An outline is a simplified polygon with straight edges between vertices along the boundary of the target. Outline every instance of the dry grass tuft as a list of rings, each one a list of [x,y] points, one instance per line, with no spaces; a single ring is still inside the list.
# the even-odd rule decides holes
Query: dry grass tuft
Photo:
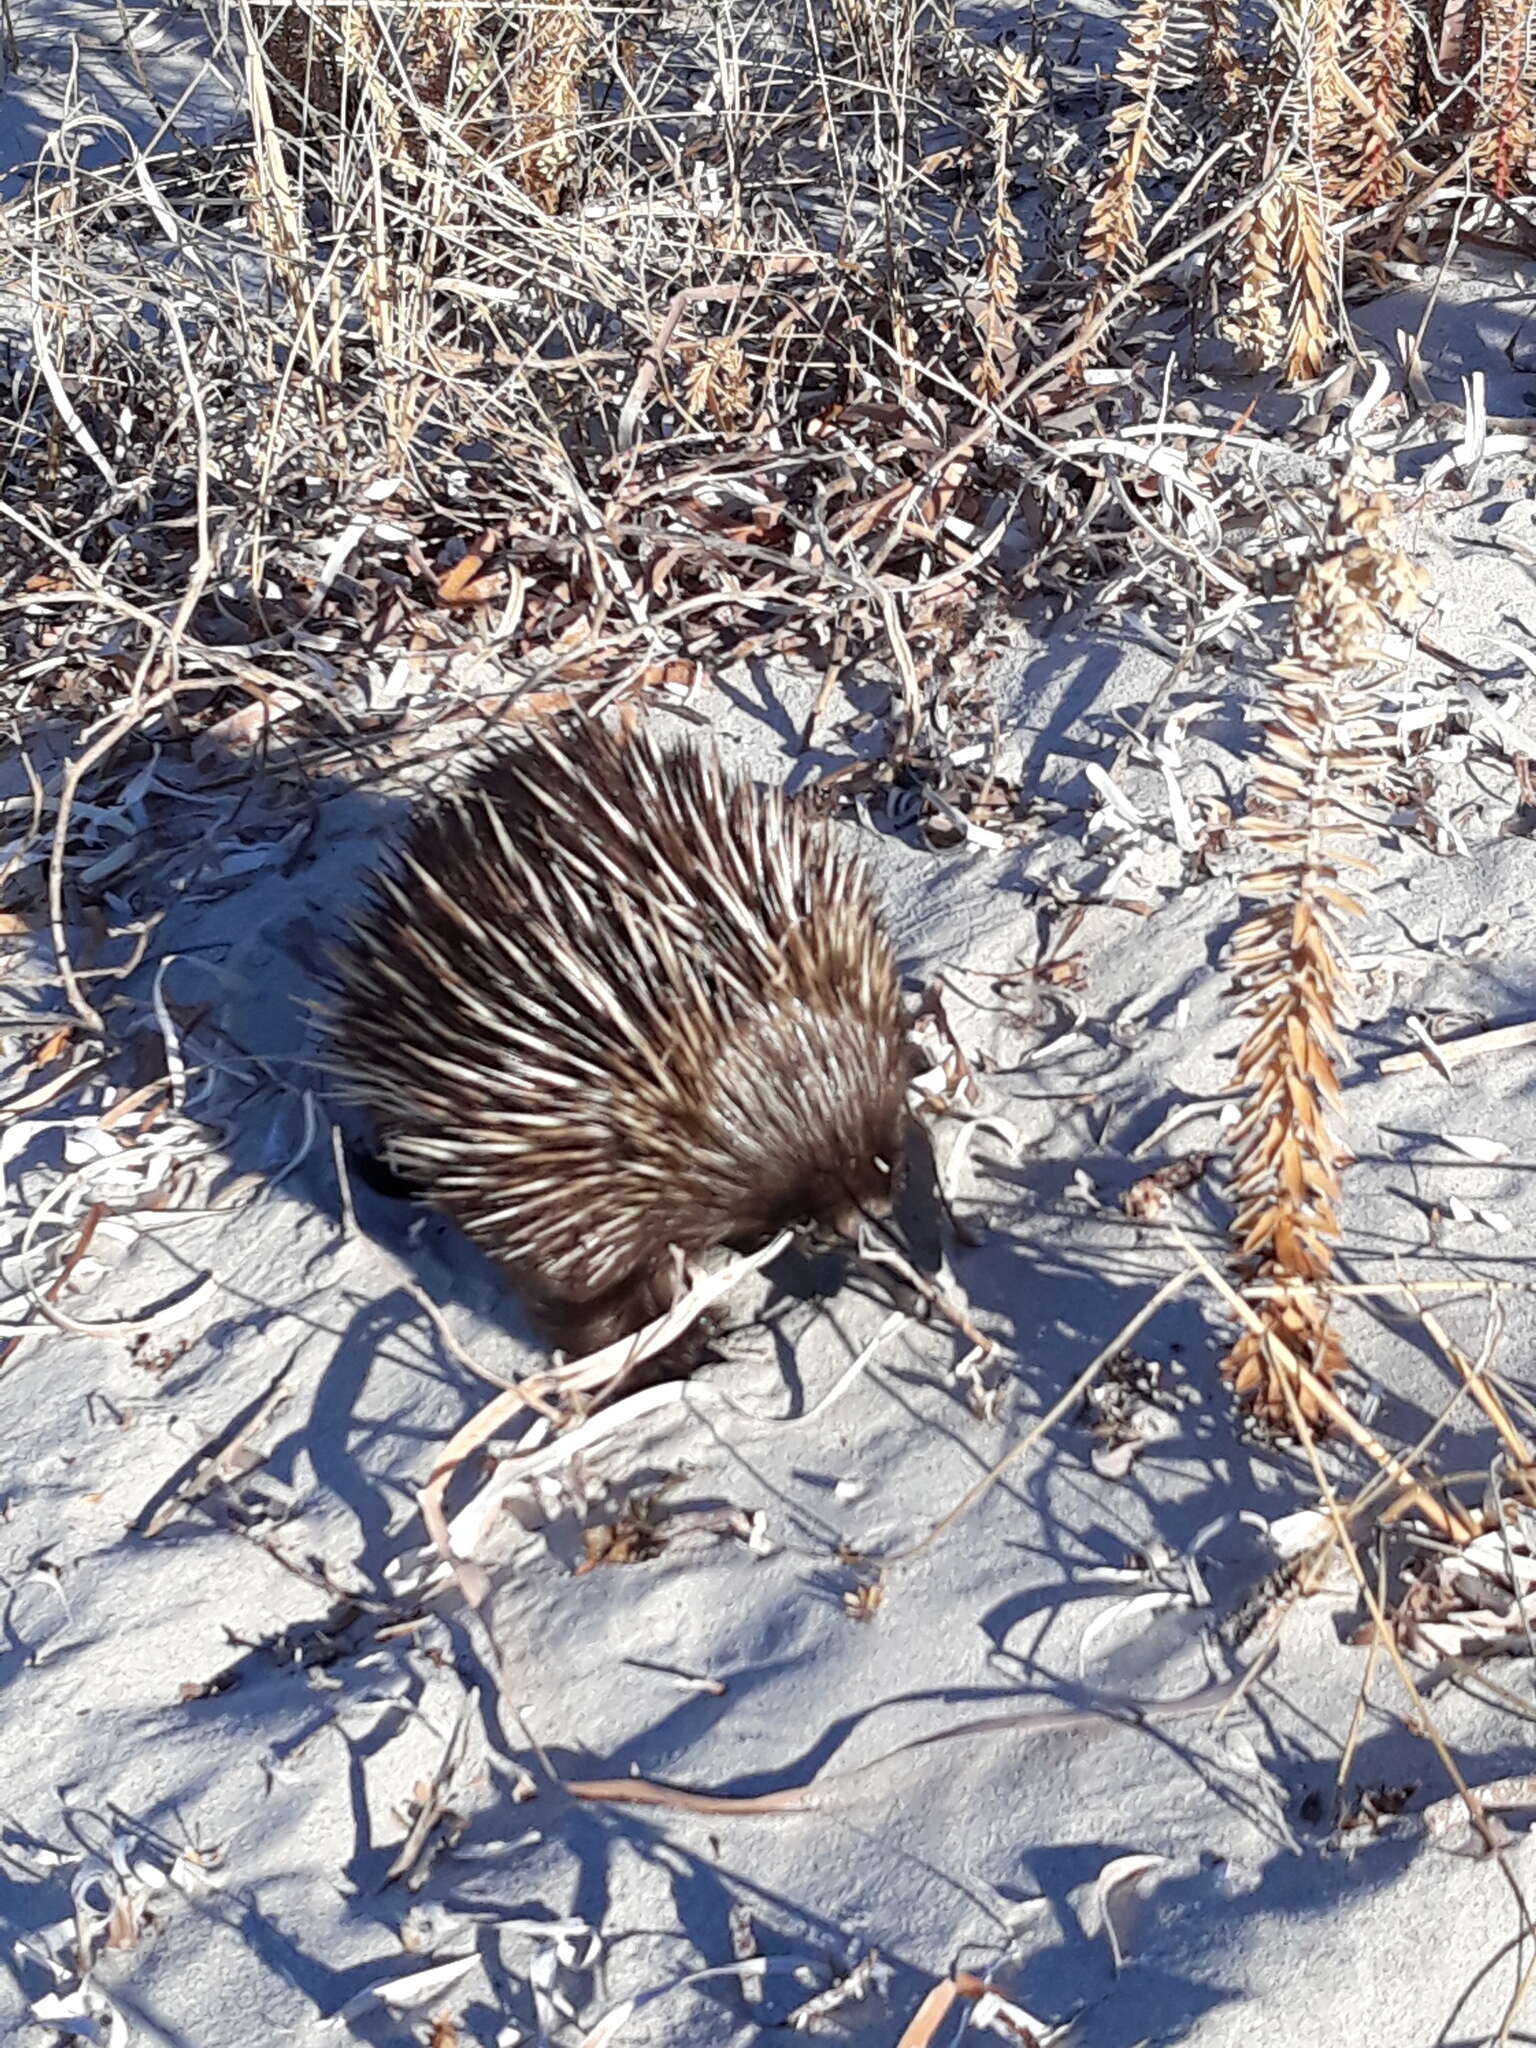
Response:
[[[583,90],[601,50],[598,22],[585,0],[532,0],[493,9],[470,0],[441,0],[409,11],[370,0],[289,0],[265,21],[246,2],[243,12],[249,46],[266,74],[280,126],[331,160],[332,174],[380,175],[409,189],[435,179],[452,186],[506,177],[545,211],[558,210],[579,154]]]
[[[1306,384],[1320,375],[1344,322],[1341,284],[1345,268],[1381,236],[1397,239],[1415,201],[1437,208],[1457,189],[1464,203],[1480,192],[1499,202],[1531,191],[1536,159],[1536,0],[1479,0],[1427,26],[1399,0],[1288,0],[1247,21],[1223,0],[1208,0],[1194,13],[1176,0],[1144,0],[1132,16],[1117,73],[1119,100],[1106,133],[1107,182],[1089,206],[1082,248],[1087,279],[1083,348],[1098,340],[1114,287],[1156,250],[1146,242],[1146,224],[1173,168],[1207,137],[1205,208],[1234,207],[1235,227],[1210,255],[1222,334],[1241,348],[1250,368],[1279,370],[1288,382]],[[1193,65],[1182,55],[1193,29],[1200,55]],[[1133,296],[1121,314],[1124,326],[1140,312]]]
[[[249,641],[282,666],[298,623],[411,644],[424,664],[472,644],[521,685],[623,692],[705,675],[734,657],[775,654],[823,669],[822,722],[856,673],[888,685],[891,775],[927,782],[990,621],[1031,587],[1069,595],[1111,569],[1145,582],[1149,552],[1184,561],[1210,538],[1191,496],[1146,519],[1142,494],[1081,451],[1152,417],[1155,364],[1223,336],[1255,367],[1305,385],[1326,372],[1362,253],[1411,229],[1420,242],[1487,191],[1487,230],[1531,175],[1530,0],[1485,0],[1433,22],[1433,48],[1402,0],[1298,0],[1256,17],[1223,0],[1138,0],[1108,94],[1066,76],[1045,26],[1027,49],[977,36],[943,0],[776,0],[748,8],[598,11],[587,1],[209,0],[250,126],[196,166],[91,173],[57,162],[8,217],[0,284],[36,296],[51,375],[22,377],[9,398],[3,501],[34,508],[3,574],[9,588],[57,573],[70,550],[91,564],[131,476],[162,564],[182,557],[185,478],[202,474],[209,545],[183,659]],[[102,239],[143,233],[146,215],[177,262],[129,281],[95,256]],[[343,561],[329,549],[388,479],[388,508]],[[110,550],[102,564],[112,598],[144,608],[143,582]]]

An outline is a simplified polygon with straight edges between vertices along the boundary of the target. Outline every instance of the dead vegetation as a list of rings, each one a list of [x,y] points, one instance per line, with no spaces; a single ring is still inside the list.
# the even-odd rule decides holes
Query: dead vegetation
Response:
[[[201,157],[165,152],[124,172],[86,173],[62,150],[10,211],[10,277],[40,295],[2,460],[14,544],[5,570],[13,703],[113,702],[146,660],[166,672],[153,621],[175,624],[174,668],[227,680],[237,652],[292,673],[319,634],[398,652],[414,680],[441,674],[467,645],[525,683],[619,691],[686,684],[727,659],[775,652],[825,669],[824,714],[862,668],[891,686],[890,753],[916,762],[1000,609],[1033,590],[1066,595],[1128,559],[1157,576],[1145,523],[1083,441],[1147,428],[1164,406],[1151,365],[1191,345],[1303,383],[1322,373],[1341,329],[1343,285],[1382,255],[1434,247],[1444,220],[1497,240],[1529,181],[1533,87],[1527,0],[1501,0],[1447,17],[1434,50],[1393,0],[1280,8],[1262,38],[1219,0],[1143,0],[1106,93],[1036,25],[1028,48],[963,27],[941,0],[906,0],[880,17],[828,0],[719,15],[690,8],[359,4],[225,0],[208,11],[249,112],[249,134]],[[1162,505],[1151,525],[1176,545],[1179,508]],[[167,621],[158,599],[174,590],[187,616]],[[110,251],[147,257],[114,275]],[[1215,449],[1206,473],[1237,481]]]
[[[1257,1411],[1285,1428],[1296,1402],[1314,1423],[1325,1420],[1310,1387],[1331,1382],[1344,1364],[1324,1290],[1339,1229],[1340,1174],[1348,1159],[1332,1121],[1342,1109],[1337,1071],[1350,1021],[1348,922],[1362,913],[1359,892],[1373,871],[1369,856],[1390,770],[1390,742],[1376,685],[1390,628],[1410,623],[1422,578],[1392,541],[1390,499],[1347,479],[1340,488],[1323,546],[1307,567],[1294,606],[1293,652],[1271,671],[1272,716],[1264,728],[1241,828],[1259,861],[1240,886],[1258,906],[1238,929],[1232,949],[1238,1012],[1256,1020],[1236,1059],[1245,1108],[1233,1131],[1234,1235],[1244,1275],[1274,1282],[1259,1311],[1261,1329],[1241,1334],[1226,1366],[1237,1391]]]

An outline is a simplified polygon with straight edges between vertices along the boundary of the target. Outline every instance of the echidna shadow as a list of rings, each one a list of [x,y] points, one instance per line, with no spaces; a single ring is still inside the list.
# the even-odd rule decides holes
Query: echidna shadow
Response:
[[[863,857],[807,800],[761,789],[727,768],[712,748],[562,713],[495,742],[453,786],[416,810],[333,953],[322,1011],[331,1084],[394,1185],[446,1215],[495,1263],[552,1343],[572,1355],[630,1334],[671,1304],[684,1261],[727,1247],[753,1249],[787,1226],[846,1245],[862,1224],[891,1218],[909,1159],[928,1170],[905,1105],[912,1068],[894,952]]]

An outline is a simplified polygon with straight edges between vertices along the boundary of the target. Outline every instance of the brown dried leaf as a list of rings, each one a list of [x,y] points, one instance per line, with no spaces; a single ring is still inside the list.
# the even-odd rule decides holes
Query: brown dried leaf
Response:
[[[483,573],[499,545],[497,535],[487,533],[480,536],[459,560],[437,574],[437,600],[447,608],[465,608],[488,602],[506,589],[506,572]]]

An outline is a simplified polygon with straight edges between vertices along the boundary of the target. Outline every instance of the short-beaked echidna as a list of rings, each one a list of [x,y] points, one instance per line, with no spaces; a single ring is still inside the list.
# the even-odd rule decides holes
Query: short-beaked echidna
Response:
[[[556,1342],[575,1354],[631,1332],[671,1304],[682,1254],[764,1243],[782,1227],[809,1224],[846,1236],[862,1215],[888,1212],[904,1143],[908,1062],[896,964],[865,865],[806,804],[728,772],[715,752],[567,714],[523,727],[452,794],[415,815],[395,860],[378,878],[338,963],[331,1027],[346,1094],[371,1115],[387,1164],[505,1268]]]

